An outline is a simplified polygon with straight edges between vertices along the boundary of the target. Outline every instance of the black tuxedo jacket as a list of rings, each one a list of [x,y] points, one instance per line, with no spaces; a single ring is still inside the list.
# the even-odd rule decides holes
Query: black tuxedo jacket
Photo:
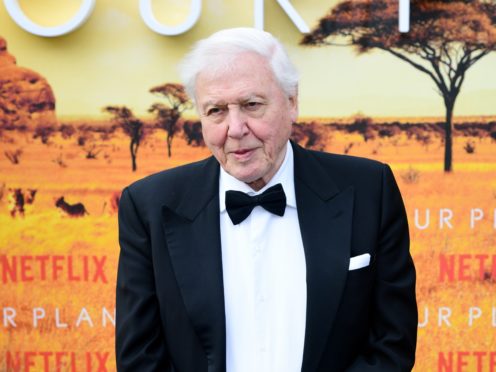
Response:
[[[308,151],[292,143],[294,150],[295,184],[298,215],[307,266],[307,310],[302,371],[348,371],[367,372],[410,371],[414,363],[417,325],[417,312],[415,296],[415,270],[409,251],[408,225],[402,200],[390,168],[385,164],[361,158]],[[119,237],[121,249],[118,268],[116,316],[116,358],[119,371],[137,371],[218,372],[225,371],[225,318],[221,252],[218,186],[219,163],[212,157],[205,160],[155,174],[124,188],[119,207]],[[371,254],[371,265],[349,272],[350,257],[365,253]]]

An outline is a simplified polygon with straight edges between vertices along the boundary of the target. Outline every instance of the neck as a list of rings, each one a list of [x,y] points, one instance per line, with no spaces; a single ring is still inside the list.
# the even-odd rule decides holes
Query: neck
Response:
[[[264,187],[267,183],[263,178],[261,178],[259,179],[249,183],[247,183],[253,190],[258,191]]]

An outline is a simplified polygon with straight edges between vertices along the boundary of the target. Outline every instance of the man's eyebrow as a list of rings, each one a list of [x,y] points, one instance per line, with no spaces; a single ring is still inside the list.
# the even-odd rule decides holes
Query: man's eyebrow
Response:
[[[225,101],[221,100],[221,101],[208,100],[210,101],[207,101],[200,107],[205,108],[209,106],[221,106],[226,104]]]
[[[202,112],[205,112],[206,109],[211,106],[218,106],[219,104],[220,103],[216,103],[213,101],[208,101],[204,103],[203,103],[200,108],[201,113]]]
[[[205,103],[201,105],[201,108],[204,109],[210,106],[224,106],[228,104],[235,103],[244,103],[252,99],[261,99],[265,100],[266,99],[265,95],[253,93],[255,94],[250,94],[240,98],[237,102],[227,102],[224,100],[214,101],[216,100],[209,100],[205,102]]]
[[[245,98],[241,100],[241,102],[245,102],[250,100],[253,99],[257,98],[258,99],[265,99],[267,98],[263,95],[259,94],[252,94],[250,95]]]

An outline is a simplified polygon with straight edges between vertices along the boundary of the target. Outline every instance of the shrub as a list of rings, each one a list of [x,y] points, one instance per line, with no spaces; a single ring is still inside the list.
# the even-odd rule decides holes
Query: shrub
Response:
[[[470,141],[470,140],[465,143],[464,149],[466,153],[471,154],[475,153],[476,147],[476,145],[474,141]]]
[[[408,170],[401,175],[401,177],[405,183],[409,184],[413,184],[418,182],[420,177],[420,172],[411,166],[410,166]]]

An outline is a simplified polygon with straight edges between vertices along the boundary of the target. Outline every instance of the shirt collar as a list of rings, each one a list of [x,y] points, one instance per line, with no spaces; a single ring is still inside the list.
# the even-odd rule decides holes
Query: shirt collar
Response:
[[[292,147],[288,140],[286,147],[286,153],[283,162],[277,172],[272,178],[261,190],[257,191],[253,190],[250,186],[227,173],[222,167],[220,168],[219,183],[219,189],[220,211],[221,213],[226,210],[225,201],[225,191],[232,190],[241,191],[251,195],[256,195],[281,182],[285,193],[287,206],[296,208],[296,201],[294,183],[294,157]]]

